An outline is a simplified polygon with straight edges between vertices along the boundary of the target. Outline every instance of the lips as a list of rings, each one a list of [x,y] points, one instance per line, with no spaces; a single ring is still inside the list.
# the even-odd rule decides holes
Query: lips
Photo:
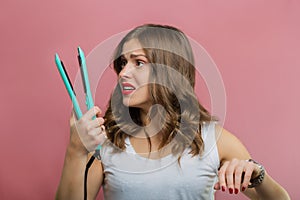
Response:
[[[124,82],[120,85],[122,85],[122,92],[124,95],[128,95],[132,93],[135,89],[135,87],[129,83],[125,82]]]

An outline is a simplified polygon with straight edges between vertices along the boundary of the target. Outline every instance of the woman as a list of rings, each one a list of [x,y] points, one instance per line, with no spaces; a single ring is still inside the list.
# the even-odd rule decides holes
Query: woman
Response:
[[[244,145],[233,135],[218,125],[217,121],[198,101],[194,93],[195,77],[194,59],[191,47],[185,34],[174,27],[149,24],[135,28],[122,39],[115,52],[113,65],[118,77],[118,84],[111,97],[108,108],[102,119],[101,110],[97,107],[86,112],[80,120],[71,117],[71,135],[65,158],[65,162],[61,179],[57,194],[57,199],[83,199],[83,189],[84,171],[90,152],[94,151],[98,145],[103,145],[100,153],[101,161],[97,160],[90,168],[88,179],[88,198],[95,199],[102,185],[105,199],[214,199],[214,190],[227,191],[231,194],[243,193],[251,199],[289,199],[287,192],[267,174],[261,165],[252,160]]]

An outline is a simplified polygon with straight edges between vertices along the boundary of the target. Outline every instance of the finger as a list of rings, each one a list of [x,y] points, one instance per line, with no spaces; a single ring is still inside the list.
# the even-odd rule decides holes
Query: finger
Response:
[[[103,119],[105,118],[100,117],[96,118],[97,120],[97,122],[100,126],[104,124],[105,120]]]
[[[216,190],[220,190],[221,186],[220,188],[220,183],[218,181],[214,186],[215,191]]]
[[[250,162],[247,162],[246,164],[246,168],[244,176],[244,179],[242,185],[242,189],[240,190],[245,191],[247,189],[249,184],[250,184],[250,180],[254,169],[254,164]]]
[[[100,127],[105,134],[106,134],[106,129],[104,125],[101,125]]]
[[[92,119],[96,114],[100,112],[101,114],[101,111],[99,107],[95,106],[89,110],[82,116],[81,120],[86,121]]]
[[[98,145],[102,145],[107,139],[106,133],[102,133],[102,134],[96,136],[95,138],[95,142],[96,148]]]
[[[234,172],[237,165],[237,160],[235,159],[233,159],[230,163],[226,171],[226,180],[227,186],[229,190],[229,193],[232,194],[233,194],[234,184]]]
[[[229,163],[227,160],[226,163],[225,161],[221,167],[218,172],[219,184],[223,192],[226,191],[226,182],[225,173],[227,168],[229,164]]]
[[[92,136],[96,136],[100,134],[105,134],[105,137],[107,137],[106,134],[105,127],[106,126],[103,125],[99,126],[89,130],[88,133],[88,135]]]
[[[88,128],[86,129],[91,130],[92,129],[100,126],[103,125],[104,121],[105,120],[101,117],[100,117],[98,118],[97,118],[93,120],[88,123]]]
[[[103,134],[103,128],[99,126],[100,127],[97,127],[93,129],[88,132],[88,135],[96,137],[97,136],[101,134],[102,132]]]
[[[100,108],[100,113],[99,111],[96,115],[96,117],[101,117],[102,111]]]
[[[74,112],[72,112],[71,115],[69,123],[70,123],[70,126],[73,126],[76,122],[76,120]]]
[[[245,163],[244,162],[246,161],[240,161],[240,162],[237,166],[234,173],[234,193],[237,194],[238,194],[238,193],[240,189],[242,177],[243,172],[245,167]]]

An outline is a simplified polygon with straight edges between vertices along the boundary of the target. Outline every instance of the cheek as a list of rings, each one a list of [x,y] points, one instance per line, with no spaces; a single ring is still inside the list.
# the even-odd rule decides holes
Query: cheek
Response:
[[[148,65],[144,66],[144,68],[142,68],[142,72],[141,70],[137,75],[136,80],[141,84],[139,85],[144,85],[149,83],[149,78],[151,74],[150,75],[151,71],[150,67],[151,66]]]
[[[149,96],[149,90],[148,85],[144,85],[140,87],[139,87],[134,94],[136,95],[134,96],[138,96],[138,94],[140,98],[141,97]]]
[[[144,70],[139,72],[140,73],[135,74],[136,76],[134,78],[136,83],[138,87],[136,91],[136,95],[142,95],[139,97],[144,99],[146,97],[148,100],[149,98],[149,90],[150,92],[149,83],[150,70],[149,66],[144,66],[146,67],[142,69]]]
[[[147,89],[149,85],[149,77],[147,76],[141,76],[143,75],[140,76],[135,79],[137,87],[138,87],[137,90],[147,90]]]

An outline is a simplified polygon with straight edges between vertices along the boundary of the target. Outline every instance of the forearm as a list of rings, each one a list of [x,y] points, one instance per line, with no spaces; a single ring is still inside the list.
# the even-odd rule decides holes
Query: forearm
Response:
[[[68,147],[66,153],[63,169],[59,186],[56,195],[56,200],[73,199],[71,200],[81,199],[83,198],[84,190],[83,192],[84,177],[84,173],[87,159],[88,155],[82,154],[78,154],[72,147]]]
[[[256,194],[257,192],[258,199],[268,200],[272,200],[276,199],[281,200],[290,200],[290,198],[288,194],[284,188],[283,188],[274,180],[266,173],[263,182],[259,185],[255,187]]]

